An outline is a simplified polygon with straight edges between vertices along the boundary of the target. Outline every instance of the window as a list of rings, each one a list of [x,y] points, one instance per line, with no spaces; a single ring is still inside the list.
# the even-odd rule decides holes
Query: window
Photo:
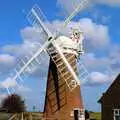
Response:
[[[83,109],[75,108],[74,111],[74,119],[77,120],[85,120],[84,111]]]
[[[114,119],[115,120],[120,120],[120,109],[114,109],[114,115],[113,113],[114,117],[113,115]]]

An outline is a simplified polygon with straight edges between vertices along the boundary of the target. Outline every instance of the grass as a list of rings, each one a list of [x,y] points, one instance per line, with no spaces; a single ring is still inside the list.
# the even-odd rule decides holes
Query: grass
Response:
[[[0,113],[0,120],[8,120],[8,119],[11,115],[12,114]]]
[[[13,116],[15,120],[18,119],[16,120],[21,119],[21,116],[23,115],[25,120],[29,120],[30,115],[32,115],[33,120],[35,119],[36,120],[40,120],[43,116],[43,114],[39,112],[26,112],[22,114],[20,113],[16,114],[0,113],[0,120],[7,120],[11,118],[12,117],[13,119]],[[12,118],[11,120],[13,120]]]
[[[101,113],[99,112],[90,112],[90,119],[99,120],[101,120]],[[8,120],[8,118],[12,115],[4,113],[0,113],[0,120]]]
[[[99,112],[90,112],[90,119],[101,120],[101,113]]]

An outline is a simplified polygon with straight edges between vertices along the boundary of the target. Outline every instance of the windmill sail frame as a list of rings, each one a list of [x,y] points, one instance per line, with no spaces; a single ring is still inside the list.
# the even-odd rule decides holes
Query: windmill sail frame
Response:
[[[29,69],[29,65],[34,61],[36,61],[38,56],[40,55],[42,51],[47,51],[50,56],[53,60],[54,62],[54,59],[52,57],[51,52],[49,52],[47,46],[48,48],[49,44],[52,44],[54,48],[55,46],[55,52],[57,51],[71,74],[74,79],[74,80],[70,82],[74,82],[76,83],[73,88],[70,88],[69,84],[66,82],[71,91],[76,87],[78,86],[76,85],[80,85],[80,82],[76,74],[67,60],[61,50],[61,49],[58,44],[57,45],[55,41],[56,41],[58,34],[57,36],[57,32],[53,37],[53,35],[45,25],[44,21],[42,21],[42,16],[44,16],[44,15],[39,7],[34,6],[31,10],[27,17],[29,21],[34,27],[39,28],[42,30],[46,38],[47,38],[43,45],[39,48],[37,52],[25,63],[24,64],[20,69],[21,70],[16,71],[16,74],[12,77],[8,77],[11,78],[13,80],[19,79],[22,80],[21,75],[21,74],[25,72],[26,69]],[[86,4],[87,0],[83,0],[83,2],[81,2],[78,6],[65,21],[63,26],[59,29],[61,30],[69,24],[69,23],[76,14],[80,11],[82,6],[85,1]],[[40,12],[40,17],[38,13]]]

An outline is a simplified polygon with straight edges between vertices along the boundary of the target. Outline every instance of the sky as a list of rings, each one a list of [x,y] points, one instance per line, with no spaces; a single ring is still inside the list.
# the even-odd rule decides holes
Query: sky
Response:
[[[0,101],[6,96],[6,92],[3,87],[6,85],[14,87],[16,92],[20,94],[25,99],[28,110],[32,110],[32,106],[36,106],[36,110],[43,111],[44,99],[46,86],[47,74],[49,62],[49,58],[46,53],[42,53],[42,56],[38,59],[42,60],[42,65],[37,66],[34,62],[35,67],[33,67],[32,73],[28,71],[25,72],[26,74],[22,76],[23,82],[18,81],[20,86],[18,88],[16,81],[9,81],[7,78],[13,74],[15,69],[19,69],[17,65],[19,65],[21,60],[24,60],[27,55],[29,58],[32,51],[32,55],[37,50],[39,46],[41,35],[37,30],[30,25],[26,17],[30,10],[34,4],[40,5],[39,6],[45,15],[48,21],[43,21],[46,25],[53,33],[57,31],[61,26],[64,22],[65,18],[67,18],[81,0],[53,0],[49,2],[49,0],[20,0],[22,1],[14,0],[1,0],[0,3],[0,65]],[[120,18],[120,0],[89,0],[88,4],[84,6],[81,10],[70,23],[61,33],[66,34],[69,32],[69,27],[79,27],[83,31],[85,36],[84,45],[84,50],[85,52],[83,56],[80,56],[85,66],[88,71],[89,75],[86,81],[80,81],[85,83],[81,85],[81,90],[85,107],[87,109],[93,111],[100,111],[100,106],[97,102],[110,85],[120,72],[120,42],[119,38],[120,34],[119,22]]]

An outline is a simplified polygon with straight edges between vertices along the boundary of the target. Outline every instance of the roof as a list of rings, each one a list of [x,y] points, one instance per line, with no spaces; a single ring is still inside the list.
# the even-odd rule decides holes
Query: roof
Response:
[[[83,42],[82,44],[83,39],[81,36],[80,40],[76,41],[78,40],[74,39],[64,36],[61,36],[57,38],[55,42],[58,44],[59,44],[59,46],[63,52],[71,53],[78,54],[78,51],[82,51],[83,53],[83,48],[82,50],[83,46],[82,48]]]
[[[120,90],[120,73],[119,73],[115,80],[113,82],[110,86],[105,93],[104,92],[102,96],[98,101],[98,103],[102,103],[102,102],[106,96],[107,95],[114,92],[111,92],[114,90],[112,89],[116,89],[119,88]]]

